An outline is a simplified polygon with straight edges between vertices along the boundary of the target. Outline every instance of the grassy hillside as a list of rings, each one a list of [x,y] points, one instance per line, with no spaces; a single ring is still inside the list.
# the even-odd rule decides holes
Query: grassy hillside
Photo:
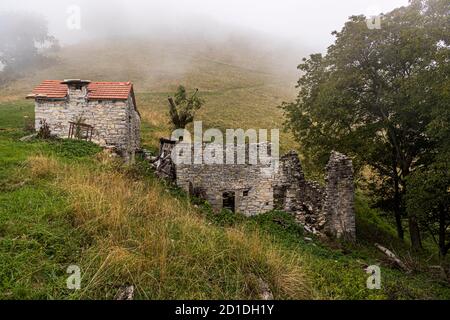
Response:
[[[283,101],[292,99],[295,95],[296,65],[302,58],[294,53],[280,51],[270,52],[243,40],[231,40],[227,42],[213,42],[196,39],[178,40],[164,40],[160,39],[144,40],[135,39],[110,42],[94,42],[63,48],[60,53],[50,55],[54,61],[51,66],[32,71],[25,77],[1,89],[0,102],[21,99],[37,84],[46,79],[56,79],[79,78],[97,81],[133,81],[137,92],[138,107],[147,122],[153,125],[152,132],[146,132],[145,145],[155,147],[160,136],[171,134],[166,116],[168,109],[167,96],[174,93],[178,85],[182,84],[191,89],[199,88],[207,103],[196,119],[204,121],[205,127],[270,129],[282,127],[283,120],[281,111],[277,107]],[[290,135],[283,133],[281,142],[284,151],[297,147]],[[290,67],[286,67],[288,56],[292,56]]]
[[[128,168],[108,157],[93,144],[70,141],[42,141],[20,142],[25,122],[33,119],[33,103],[22,98],[43,79],[81,78],[102,81],[133,81],[136,86],[138,106],[143,117],[142,130],[144,147],[157,149],[159,137],[171,134],[167,116],[167,96],[173,93],[179,84],[192,88],[199,88],[207,103],[196,119],[204,121],[204,127],[233,128],[280,128],[284,118],[277,107],[283,100],[294,99],[295,65],[301,57],[292,61],[292,71],[286,68],[287,52],[262,50],[259,46],[243,41],[213,43],[189,39],[179,42],[158,39],[154,41],[126,40],[111,42],[98,42],[68,47],[53,55],[54,63],[48,68],[39,68],[0,91],[0,299],[23,298],[99,299],[114,298],[120,288],[132,284],[136,287],[136,299],[251,299],[261,297],[261,282],[267,284],[276,299],[449,299],[450,287],[436,274],[430,273],[424,261],[434,263],[436,256],[411,258],[406,245],[397,240],[391,227],[358,194],[356,206],[359,244],[325,243],[308,235],[286,213],[274,212],[251,219],[225,213],[214,215],[205,203],[188,199],[184,193],[157,180],[144,162]],[[374,241],[392,249],[413,268],[414,273],[406,274],[394,268],[373,246]],[[75,292],[66,289],[66,268],[74,263],[82,269],[82,290]],[[365,267],[378,263],[382,269],[382,290],[367,290]],[[298,147],[290,135],[283,132],[281,142],[283,151]]]
[[[0,159],[1,197],[0,216],[0,270],[0,298],[113,298],[120,286],[134,283],[139,298],[157,299],[174,298],[198,299],[203,298],[257,298],[259,278],[269,283],[277,298],[305,298],[311,295],[298,254],[279,251],[265,236],[255,231],[249,233],[238,227],[225,229],[209,225],[195,207],[183,196],[166,192],[165,187],[149,174],[147,167],[123,168],[120,163],[99,152],[99,148],[89,143],[36,141],[28,143],[17,142],[17,137],[23,134],[20,129],[23,114],[32,116],[31,105],[15,104],[1,105],[1,118]],[[83,269],[83,289],[73,295],[65,287],[65,269],[72,264],[78,264]]]
[[[403,257],[407,257],[406,247],[394,239],[390,229],[377,220],[376,215],[359,200],[357,204],[359,244],[328,244],[315,239],[309,240],[289,214],[274,212],[251,219],[225,213],[213,214],[203,202],[191,202],[183,192],[167,186],[153,176],[146,165],[140,162],[136,166],[125,167],[102,152],[94,144],[72,141],[41,141],[21,142],[24,116],[34,116],[31,102],[7,102],[0,105],[0,299],[23,298],[73,299],[86,298],[106,299],[115,297],[121,287],[132,284],[136,287],[136,299],[258,299],[261,294],[261,282],[267,284],[276,299],[411,299],[450,298],[450,288],[438,278],[417,265],[413,274],[406,274],[392,267],[380,254],[373,250],[372,242],[377,241],[393,249]],[[366,285],[367,274],[363,268],[372,264],[380,264],[382,268],[382,290],[367,290]],[[83,270],[81,291],[71,291],[66,288],[66,267],[76,264]]]

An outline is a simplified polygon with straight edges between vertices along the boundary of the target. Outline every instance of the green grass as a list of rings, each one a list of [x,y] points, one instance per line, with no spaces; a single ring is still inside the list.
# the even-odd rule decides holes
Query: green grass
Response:
[[[43,177],[39,179],[31,179],[23,174],[25,163],[29,156],[52,151],[52,146],[45,142],[37,141],[29,144],[16,140],[25,134],[22,130],[25,116],[32,117],[33,106],[28,102],[19,102],[0,105],[0,287],[0,298],[7,299],[45,299],[62,298],[61,291],[56,289],[64,284],[67,277],[66,268],[69,262],[76,261],[84,241],[81,233],[72,227],[66,201],[64,195],[50,183],[49,177]]]
[[[218,128],[223,132],[227,129],[267,129],[269,134],[271,129],[278,129],[280,133],[280,144],[281,154],[298,147],[289,133],[284,132],[282,127],[283,119],[282,112],[278,107],[286,97],[278,94],[280,87],[267,86],[262,86],[241,88],[200,93],[205,102],[205,106],[197,113],[196,121],[202,121],[203,129]],[[146,123],[143,127],[143,138],[145,146],[155,150],[159,145],[159,138],[163,136],[169,137],[171,133],[168,116],[168,106],[167,97],[175,92],[165,92],[161,93],[142,93],[137,95],[140,111]],[[192,123],[187,129],[193,134],[193,128]]]
[[[0,115],[4,109],[9,130],[0,133],[1,170],[0,207],[0,299],[98,299],[113,298],[121,286],[132,283],[136,286],[137,299],[206,299],[246,299],[258,297],[258,276],[268,281],[277,298],[308,298],[299,262],[293,263],[296,254],[278,252],[263,236],[256,233],[245,235],[237,228],[225,229],[209,225],[183,195],[174,196],[166,193],[164,188],[144,166],[124,167],[97,152],[101,149],[92,144],[78,141],[39,141],[21,142],[17,139],[24,134],[21,129],[21,117],[14,116],[14,109],[21,110],[22,104],[8,103],[0,106]],[[66,268],[73,264],[79,265],[83,271],[83,289],[74,293],[66,288]],[[287,283],[279,277],[283,276],[293,279]]]
[[[367,199],[358,194],[356,203],[358,244],[332,243],[313,238],[311,242],[304,239],[309,236],[286,213],[274,212],[249,219],[225,211],[216,215],[201,201],[191,202],[183,192],[165,185],[155,178],[145,164],[124,168],[98,154],[99,148],[89,143],[70,141],[40,141],[20,142],[26,120],[33,117],[33,102],[22,99],[34,86],[44,79],[84,78],[93,80],[118,81],[132,80],[136,85],[138,107],[143,117],[142,132],[143,146],[156,152],[160,136],[169,136],[167,96],[173,94],[178,84],[199,89],[206,102],[205,107],[198,113],[197,120],[202,120],[205,128],[282,128],[283,117],[277,106],[284,100],[293,100],[295,78],[280,73],[256,53],[217,48],[212,51],[154,43],[131,42],[119,44],[113,51],[110,44],[93,44],[89,46],[93,62],[88,65],[81,63],[87,46],[75,46],[58,53],[60,63],[36,72],[4,89],[0,98],[0,299],[22,299],[53,298],[68,299],[89,298],[98,299],[113,298],[121,286],[132,283],[136,286],[138,299],[258,298],[255,278],[261,277],[270,284],[276,298],[357,299],[450,299],[450,285],[428,271],[426,264],[434,264],[437,258],[429,251],[409,261],[408,245],[397,239],[391,223],[380,216],[380,212],[369,207]],[[374,241],[384,245],[416,267],[417,271],[409,275],[392,267],[374,246]],[[67,291],[65,284],[67,266],[78,263],[83,269],[83,289],[78,292]],[[379,264],[382,270],[382,290],[367,290],[365,267],[372,264]],[[281,133],[281,152],[299,148],[289,133]]]
[[[59,192],[42,181],[35,183],[31,183],[14,191],[4,192],[0,195],[0,275],[1,283],[0,298],[7,299],[49,299],[62,298],[65,281],[67,277],[66,270],[67,266],[74,262],[78,261],[84,239],[80,233],[70,225],[70,216],[65,199]]]
[[[299,252],[307,266],[315,297],[321,299],[354,299],[358,300],[375,299],[450,299],[450,288],[448,283],[425,272],[417,272],[409,274],[389,266],[384,256],[377,251],[370,240],[359,234],[358,244],[346,243],[325,243],[315,237],[303,232],[303,228],[296,224],[292,216],[283,212],[273,212],[248,219],[237,216],[232,217],[231,213],[223,212],[220,216],[215,216],[210,220],[219,225],[243,225],[250,230],[262,230],[271,236],[273,242],[281,245],[284,249]],[[364,269],[370,265],[377,265],[381,266],[382,284],[382,290],[369,290],[366,286],[367,275]],[[383,231],[383,225],[379,226],[372,224],[370,228],[373,233],[384,234],[384,236],[378,236],[377,241],[386,246],[391,247],[392,239],[388,230]],[[365,223],[371,224],[365,217],[367,213],[361,208],[357,208],[357,214],[358,226]],[[398,248],[406,249],[406,245],[394,240]],[[305,240],[306,237],[313,240]]]

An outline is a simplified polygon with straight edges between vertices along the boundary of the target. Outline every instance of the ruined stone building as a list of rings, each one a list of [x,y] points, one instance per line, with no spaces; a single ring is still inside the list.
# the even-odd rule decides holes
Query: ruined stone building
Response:
[[[47,123],[52,134],[62,138],[77,137],[92,141],[103,147],[113,148],[120,152],[125,158],[133,157],[136,150],[140,148],[140,115],[137,109],[132,82],[92,82],[78,79],[61,81],[57,80],[46,80],[36,87],[27,98],[35,100],[35,122],[36,130],[39,130],[43,123]]]
[[[322,186],[316,182],[307,180],[304,175],[300,160],[297,153],[292,151],[280,158],[277,169],[273,170],[272,164],[257,162],[253,164],[221,164],[174,164],[173,159],[173,149],[177,142],[161,139],[160,155],[154,164],[160,176],[170,179],[191,195],[201,198],[209,202],[214,211],[225,209],[251,216],[275,210],[282,210],[293,214],[297,221],[313,232],[320,232],[335,237],[355,238],[355,229],[353,171],[352,162],[348,157],[336,152],[332,153],[326,169],[326,185]]]

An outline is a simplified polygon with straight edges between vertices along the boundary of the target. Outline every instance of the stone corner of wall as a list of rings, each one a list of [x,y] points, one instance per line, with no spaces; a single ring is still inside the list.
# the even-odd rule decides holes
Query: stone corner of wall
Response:
[[[324,208],[324,213],[326,217],[325,233],[337,238],[356,239],[356,231],[354,205],[354,185],[353,166],[351,158],[339,152],[333,151],[326,166],[326,186]]]

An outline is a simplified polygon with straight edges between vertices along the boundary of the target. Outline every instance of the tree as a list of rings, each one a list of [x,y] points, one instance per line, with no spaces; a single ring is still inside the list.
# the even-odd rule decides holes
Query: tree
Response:
[[[1,72],[3,78],[16,74],[35,63],[38,59],[42,57],[39,53],[38,47],[52,46],[57,47],[57,40],[48,34],[48,29],[46,20],[41,16],[28,13],[0,13],[0,62],[3,68]]]
[[[427,127],[426,135],[433,142],[432,161],[418,168],[412,172],[408,180],[407,201],[407,211],[411,214],[415,214],[418,218],[420,225],[429,233],[439,249],[439,254],[442,260],[450,250],[450,110],[449,106],[450,94],[450,50],[442,45],[437,56],[434,72],[422,81],[428,83],[428,91],[433,100],[430,112],[432,119]],[[444,32],[443,37],[447,36],[447,44],[449,34]],[[436,24],[437,30],[444,25]]]
[[[197,88],[193,94],[189,96],[184,86],[179,86],[174,98],[169,97],[169,105],[170,109],[169,114],[171,122],[176,129],[184,129],[189,123],[193,122],[196,111],[197,111],[203,106],[204,102],[198,95],[198,90]]]
[[[336,36],[335,43],[329,47],[326,55],[313,54],[298,67],[304,73],[298,82],[299,93],[295,102],[282,104],[287,119],[286,125],[294,134],[308,154],[318,160],[324,162],[328,153],[335,148],[354,157],[357,170],[368,165],[377,176],[373,187],[385,208],[394,212],[398,236],[402,239],[404,233],[402,219],[406,213],[404,198],[407,190],[407,178],[414,169],[430,161],[430,155],[433,145],[426,133],[427,127],[432,119],[431,110],[435,101],[426,83],[441,66],[437,60],[440,50],[449,50],[448,35],[437,29],[436,20],[448,25],[449,3],[444,0],[429,0],[425,1],[411,1],[409,5],[392,11],[383,17],[381,30],[368,29],[365,16],[352,16],[341,31],[332,33]],[[407,218],[413,249],[421,249],[421,240],[419,226],[414,212],[410,212]],[[448,97],[440,96],[448,104]]]
[[[450,249],[450,153],[446,154],[440,154],[435,162],[431,165],[425,168],[418,169],[416,172],[412,173],[408,180],[407,207],[408,212],[413,212],[418,218],[420,224],[432,237],[439,249],[439,254],[442,260]]]

